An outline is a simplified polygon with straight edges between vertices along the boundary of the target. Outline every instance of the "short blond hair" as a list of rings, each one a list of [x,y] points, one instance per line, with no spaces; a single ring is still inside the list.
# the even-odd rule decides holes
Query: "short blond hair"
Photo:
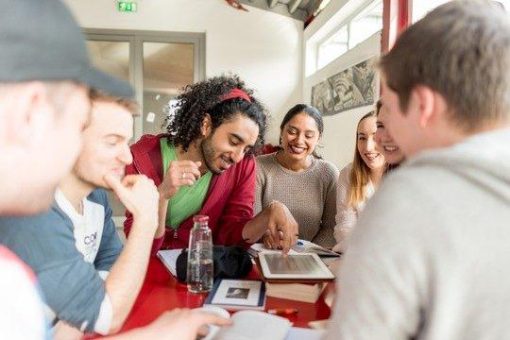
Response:
[[[92,102],[101,101],[106,102],[115,103],[126,109],[133,115],[138,115],[140,108],[137,102],[131,99],[120,97],[110,95],[101,91],[96,90],[91,88],[90,93],[90,99]]]

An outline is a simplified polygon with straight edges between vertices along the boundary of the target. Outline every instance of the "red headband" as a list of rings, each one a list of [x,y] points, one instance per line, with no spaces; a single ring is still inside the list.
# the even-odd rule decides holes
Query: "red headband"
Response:
[[[222,102],[227,100],[232,99],[239,98],[251,103],[252,101],[248,94],[244,91],[238,88],[233,88],[233,89],[229,91],[229,92],[222,96],[220,98]]]

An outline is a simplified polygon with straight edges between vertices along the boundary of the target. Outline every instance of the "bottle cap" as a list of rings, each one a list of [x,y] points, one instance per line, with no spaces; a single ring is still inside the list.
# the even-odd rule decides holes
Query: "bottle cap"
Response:
[[[209,218],[207,215],[195,215],[193,218],[193,222],[195,223],[200,222],[208,222]]]

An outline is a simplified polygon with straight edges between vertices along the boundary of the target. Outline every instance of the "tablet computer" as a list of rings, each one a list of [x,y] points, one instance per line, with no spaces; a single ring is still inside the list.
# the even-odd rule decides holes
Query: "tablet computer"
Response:
[[[281,253],[265,253],[263,252],[258,255],[263,276],[267,279],[296,280],[333,280],[335,277],[327,267],[321,260],[317,254],[294,254],[285,256]]]

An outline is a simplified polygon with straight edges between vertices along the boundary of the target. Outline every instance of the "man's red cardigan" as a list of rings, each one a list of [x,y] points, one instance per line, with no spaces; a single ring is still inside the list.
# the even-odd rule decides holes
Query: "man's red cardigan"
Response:
[[[243,241],[242,230],[245,224],[252,219],[255,193],[256,170],[254,156],[247,156],[241,161],[219,175],[214,175],[211,180],[207,195],[199,214],[209,216],[209,226],[213,235],[213,243],[223,245],[238,245],[248,247],[247,243]],[[133,157],[133,163],[126,167],[126,174],[143,174],[152,179],[158,187],[163,178],[163,169],[160,145],[160,138],[167,137],[163,135],[144,135],[137,143],[131,146],[131,150]],[[193,225],[193,215],[187,219],[175,230],[168,226],[163,237],[154,240],[153,247],[153,254],[160,249],[188,248],[189,233]],[[126,220],[124,224],[124,231],[128,237],[133,220],[132,215],[126,211]]]

